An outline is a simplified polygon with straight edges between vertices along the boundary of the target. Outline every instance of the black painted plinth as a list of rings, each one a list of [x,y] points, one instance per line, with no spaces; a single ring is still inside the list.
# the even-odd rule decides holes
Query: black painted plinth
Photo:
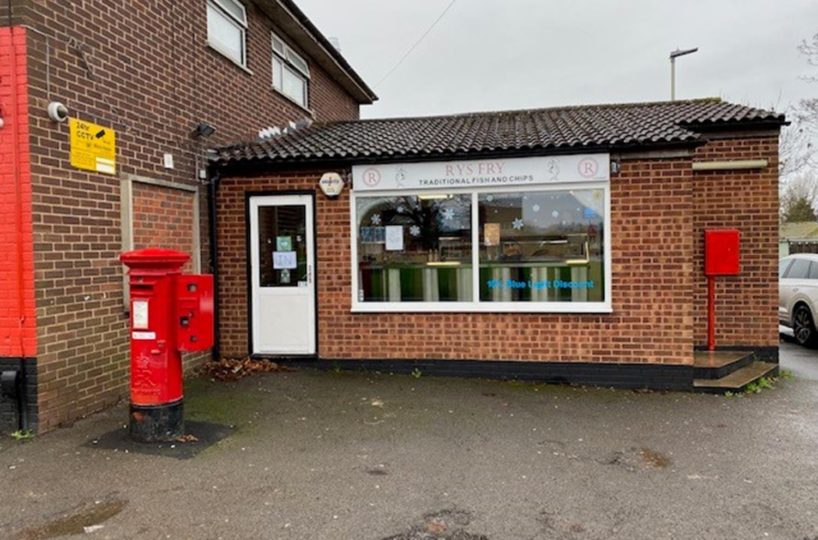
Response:
[[[129,433],[132,440],[139,442],[154,442],[173,441],[180,437],[184,434],[183,399],[177,401],[161,405],[147,406],[130,404]]]

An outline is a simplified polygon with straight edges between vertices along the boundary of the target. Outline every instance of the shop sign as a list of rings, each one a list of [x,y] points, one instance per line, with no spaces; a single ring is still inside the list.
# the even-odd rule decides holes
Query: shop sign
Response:
[[[344,184],[342,177],[338,173],[330,172],[322,175],[321,179],[319,181],[319,187],[326,196],[331,197],[336,197],[341,194]]]
[[[108,174],[116,174],[116,135],[113,129],[74,118],[69,118],[70,142],[70,163],[75,168]]]
[[[608,181],[610,177],[610,159],[608,154],[580,154],[576,155],[523,157],[519,158],[433,162],[357,165],[352,168],[354,191],[430,190],[441,189],[536,185],[575,182],[579,183]]]

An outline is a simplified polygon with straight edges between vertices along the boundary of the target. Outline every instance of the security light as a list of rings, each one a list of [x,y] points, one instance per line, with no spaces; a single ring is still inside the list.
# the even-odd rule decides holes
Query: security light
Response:
[[[209,137],[215,133],[216,129],[211,125],[207,123],[203,122],[197,125],[191,135],[195,139],[204,139]]]

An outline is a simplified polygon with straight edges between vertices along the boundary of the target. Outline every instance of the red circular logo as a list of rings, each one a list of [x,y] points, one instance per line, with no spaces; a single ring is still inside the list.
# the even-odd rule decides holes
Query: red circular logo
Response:
[[[598,164],[596,160],[591,158],[585,158],[580,161],[578,165],[578,171],[581,176],[585,178],[592,178],[596,176],[598,172],[599,168]]]
[[[380,183],[381,179],[381,174],[377,169],[373,168],[369,168],[363,171],[363,181],[367,186],[372,187],[376,186]]]

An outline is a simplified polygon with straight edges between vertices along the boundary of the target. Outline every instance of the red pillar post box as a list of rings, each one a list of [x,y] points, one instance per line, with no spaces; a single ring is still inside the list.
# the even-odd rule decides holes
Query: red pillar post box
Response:
[[[131,379],[130,384],[130,433],[132,438],[144,442],[173,440],[184,434],[183,411],[183,393],[181,351],[207,350],[213,343],[212,318],[212,275],[181,275],[181,268],[190,259],[187,254],[172,250],[151,248],[123,253],[119,259],[129,268],[130,304]]]

